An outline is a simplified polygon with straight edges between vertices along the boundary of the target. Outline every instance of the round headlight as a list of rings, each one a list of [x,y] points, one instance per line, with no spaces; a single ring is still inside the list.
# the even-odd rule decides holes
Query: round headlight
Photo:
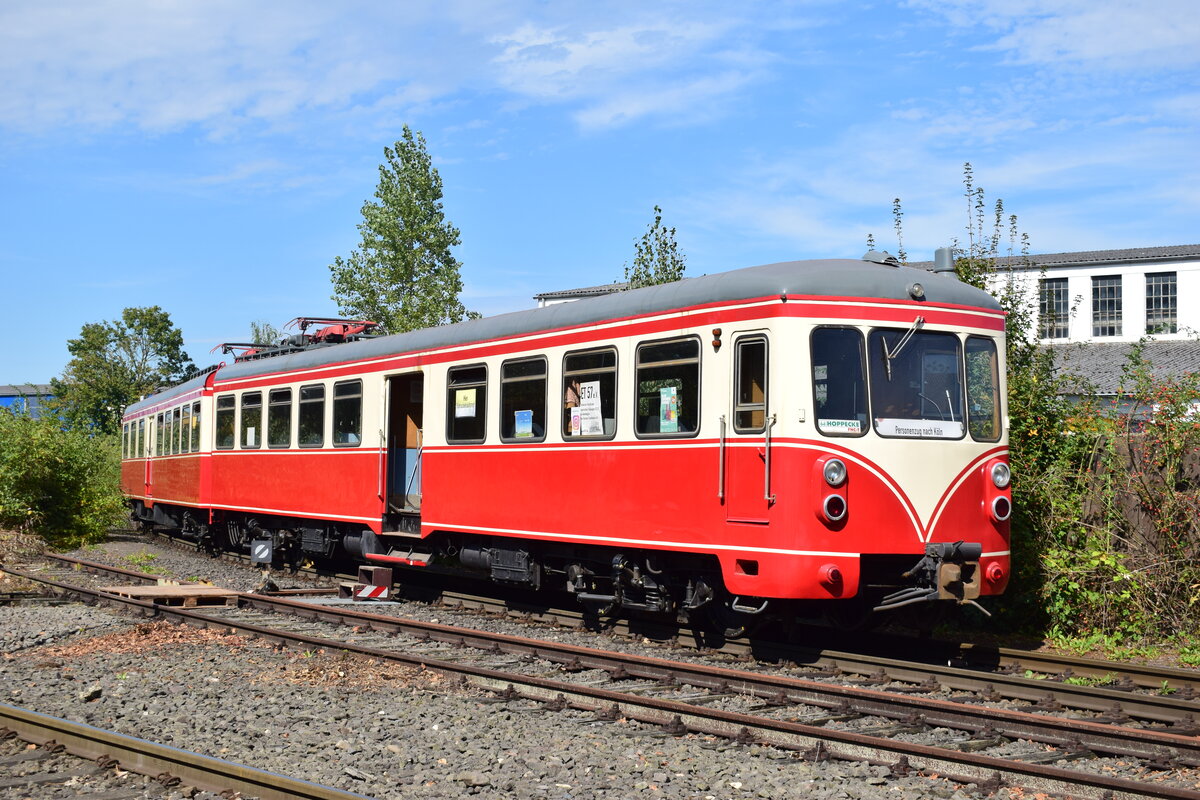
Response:
[[[991,478],[995,486],[1000,489],[1008,488],[1011,480],[1011,471],[1008,465],[1002,462],[998,462],[993,465],[991,469]]]
[[[823,506],[823,511],[826,518],[831,522],[839,522],[846,517],[847,509],[847,505],[845,499],[836,494],[831,494],[824,499]]]
[[[823,471],[824,478],[830,486],[835,487],[839,486],[846,480],[847,474],[847,470],[844,462],[836,458],[831,458],[824,464]]]

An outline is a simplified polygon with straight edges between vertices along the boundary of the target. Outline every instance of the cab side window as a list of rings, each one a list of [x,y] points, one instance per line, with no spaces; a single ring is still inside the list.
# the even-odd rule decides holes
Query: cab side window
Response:
[[[698,339],[690,338],[638,345],[636,366],[637,400],[636,432],[640,436],[692,436],[698,432],[699,410],[700,347]]]

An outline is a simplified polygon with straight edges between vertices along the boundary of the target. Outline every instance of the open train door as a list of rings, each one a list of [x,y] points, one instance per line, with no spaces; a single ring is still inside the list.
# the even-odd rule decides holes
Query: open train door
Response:
[[[774,420],[769,416],[768,395],[768,339],[763,333],[738,333],[733,338],[733,392],[731,413],[724,431],[724,485],[726,514],[729,521],[765,524],[769,522],[768,512],[774,501],[774,494],[770,484],[770,434]]]
[[[423,373],[415,372],[389,378],[386,477],[386,515],[395,521],[399,530],[406,530],[413,522],[418,522],[421,505],[421,466],[423,403]]]

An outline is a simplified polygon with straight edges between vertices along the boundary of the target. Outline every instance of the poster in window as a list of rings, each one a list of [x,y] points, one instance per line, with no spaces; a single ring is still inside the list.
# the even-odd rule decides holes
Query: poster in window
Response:
[[[460,389],[455,391],[455,418],[474,418],[476,415],[476,388]]]
[[[660,408],[659,431],[663,433],[673,433],[678,432],[678,402],[677,387],[660,387]]]
[[[532,422],[532,410],[518,410],[514,411],[515,419],[515,425],[514,434],[515,438],[529,438],[533,437]]]
[[[589,436],[603,435],[604,431],[601,410],[601,403],[600,380],[581,383],[579,388],[580,400],[580,435]]]
[[[577,406],[570,408],[571,416],[570,425],[571,423],[570,435],[575,436],[581,435],[582,425],[582,414],[581,409]]]

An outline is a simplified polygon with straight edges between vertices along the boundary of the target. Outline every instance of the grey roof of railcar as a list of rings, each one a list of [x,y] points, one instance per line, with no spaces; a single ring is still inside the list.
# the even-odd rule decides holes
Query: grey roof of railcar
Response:
[[[886,265],[850,259],[820,260],[782,262],[724,272],[567,303],[508,313],[466,322],[301,351],[275,357],[244,361],[221,368],[217,382],[279,372],[317,367],[331,363],[381,357],[401,353],[427,351],[463,343],[491,340],[536,332],[562,329],[718,302],[732,302],[779,295],[835,296],[909,300],[909,286],[921,282],[927,302],[952,304],[1000,310],[994,297],[949,275],[908,267]],[[164,392],[142,402],[158,401],[173,396]]]

